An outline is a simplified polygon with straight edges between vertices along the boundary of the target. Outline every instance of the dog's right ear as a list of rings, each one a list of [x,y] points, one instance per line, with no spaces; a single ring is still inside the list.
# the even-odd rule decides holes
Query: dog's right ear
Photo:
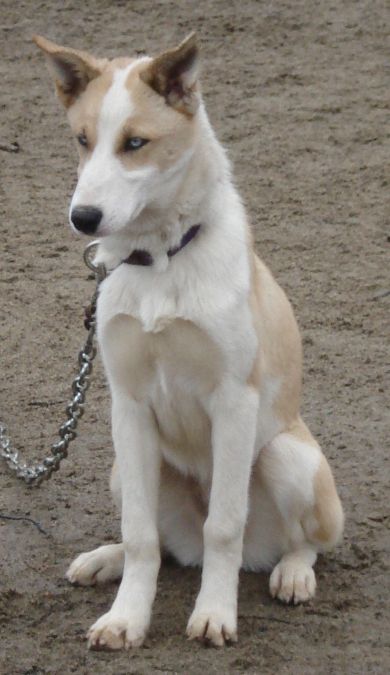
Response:
[[[58,95],[65,107],[68,109],[86,88],[89,82],[100,75],[103,67],[106,62],[101,60],[96,59],[88,53],[60,46],[40,36],[36,35],[32,37],[35,43],[45,54],[49,69],[54,78]]]

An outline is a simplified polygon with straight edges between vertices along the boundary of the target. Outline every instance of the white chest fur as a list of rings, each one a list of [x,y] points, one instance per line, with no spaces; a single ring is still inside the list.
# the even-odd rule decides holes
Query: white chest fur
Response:
[[[119,313],[107,324],[102,341],[105,366],[112,389],[119,388],[132,398],[146,402],[153,411],[159,433],[162,450],[168,460],[185,472],[190,472],[206,478],[209,474],[211,457],[210,449],[211,435],[207,404],[209,397],[221,381],[223,374],[223,358],[219,349],[206,334],[191,322],[181,319],[171,319],[160,332],[146,332],[138,319]]]
[[[196,280],[191,281],[191,267],[187,265],[185,275],[179,267],[173,274],[155,274],[151,268],[144,269],[123,264],[103,283],[98,305],[98,334],[106,370],[112,390],[119,387],[136,400],[144,400],[151,406],[159,429],[164,453],[169,455],[169,460],[183,470],[200,475],[209,475],[211,458],[211,434],[208,410],[211,395],[221,384],[224,378],[236,375],[245,381],[250,372],[257,347],[257,342],[245,293],[239,293],[236,286],[234,295],[219,288],[218,283],[210,284],[206,274],[196,276]]]

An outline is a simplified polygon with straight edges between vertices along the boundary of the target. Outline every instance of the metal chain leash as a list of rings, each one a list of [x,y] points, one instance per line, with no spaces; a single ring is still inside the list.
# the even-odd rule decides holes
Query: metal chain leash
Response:
[[[93,252],[98,242],[91,242],[84,251],[84,261],[88,268],[93,271],[96,281],[96,287],[90,303],[86,310],[85,326],[89,332],[85,343],[78,356],[79,371],[71,386],[73,398],[66,407],[67,420],[59,427],[59,440],[51,445],[51,454],[35,465],[29,466],[23,461],[17,450],[12,448],[10,439],[7,434],[7,428],[0,422],[0,454],[13,472],[29,486],[35,486],[50,478],[53,472],[58,471],[61,461],[68,456],[68,445],[76,438],[78,422],[83,415],[87,391],[89,387],[93,361],[97,351],[94,345],[94,339],[96,327],[96,307],[99,285],[106,276],[106,267],[102,264],[94,265],[91,259]]]

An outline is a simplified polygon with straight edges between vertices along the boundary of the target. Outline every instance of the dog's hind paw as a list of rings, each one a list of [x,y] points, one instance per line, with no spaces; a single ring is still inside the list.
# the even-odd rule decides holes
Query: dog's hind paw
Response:
[[[80,554],[71,564],[66,573],[66,577],[71,583],[85,586],[112,581],[121,577],[123,570],[124,556],[122,544],[108,545],[102,546],[92,551]]]
[[[137,621],[133,619],[117,616],[111,611],[99,618],[87,633],[88,645],[88,649],[99,650],[114,650],[135,648],[141,646],[145,638],[147,628],[142,621]]]
[[[298,560],[289,560],[287,555],[286,559],[282,559],[276,566],[273,571],[270,578],[270,590],[272,597],[276,597],[281,601],[285,603],[293,602],[295,604],[306,602],[315,595],[316,583],[315,574],[311,566]]]

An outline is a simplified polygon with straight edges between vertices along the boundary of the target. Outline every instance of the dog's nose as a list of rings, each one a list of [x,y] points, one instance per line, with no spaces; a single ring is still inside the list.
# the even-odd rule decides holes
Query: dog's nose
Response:
[[[72,209],[71,214],[71,221],[76,229],[86,234],[91,234],[95,233],[103,215],[102,211],[98,208],[91,206],[79,206]]]

